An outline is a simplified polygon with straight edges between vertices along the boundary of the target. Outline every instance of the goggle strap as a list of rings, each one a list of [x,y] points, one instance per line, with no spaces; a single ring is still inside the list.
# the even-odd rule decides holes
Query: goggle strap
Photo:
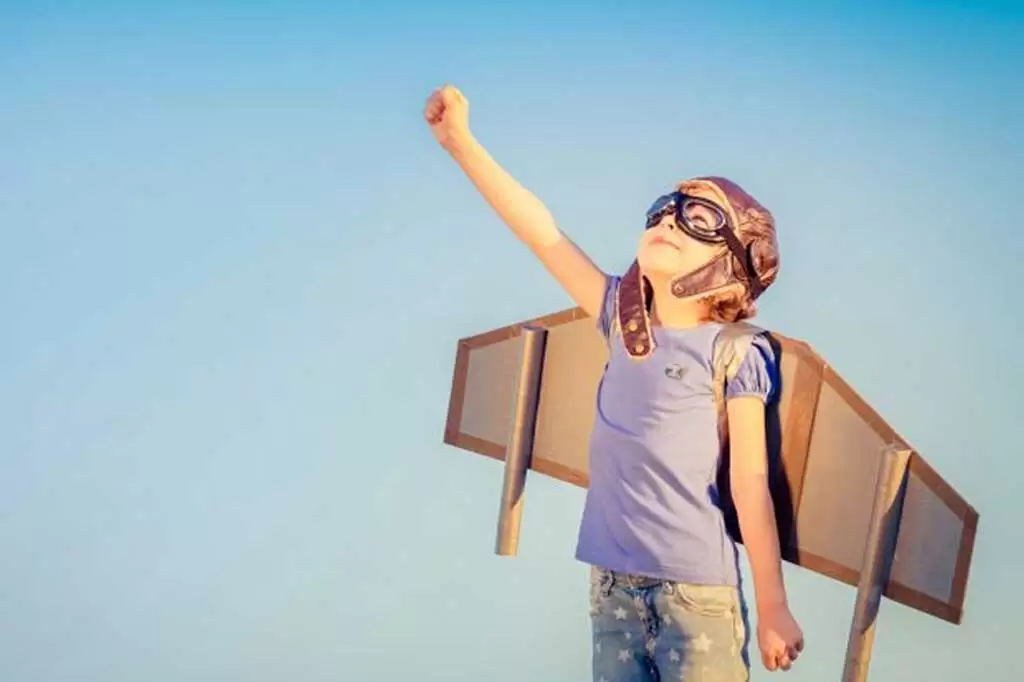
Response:
[[[749,289],[752,297],[757,298],[763,291],[763,287],[758,279],[747,249],[745,249],[731,229],[726,227],[718,231],[724,239],[733,255],[739,260],[744,271]]]

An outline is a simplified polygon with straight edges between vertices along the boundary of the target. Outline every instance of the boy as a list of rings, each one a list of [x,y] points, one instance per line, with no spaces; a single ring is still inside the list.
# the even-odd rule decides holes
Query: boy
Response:
[[[458,90],[448,85],[432,93],[423,112],[432,132],[503,221],[597,324],[609,343],[610,356],[597,393],[597,412],[590,448],[590,476],[576,556],[592,566],[590,596],[593,637],[593,675],[595,682],[746,680],[750,673],[746,653],[747,630],[735,544],[727,533],[715,479],[723,447],[730,444],[730,485],[754,577],[761,658],[767,670],[788,670],[803,648],[803,636],[789,609],[781,575],[778,536],[768,485],[764,408],[777,385],[777,365],[768,342],[759,335],[725,388],[727,429],[721,432],[712,396],[712,350],[723,325],[754,316],[754,300],[774,281],[778,270],[778,249],[772,215],[734,183],[722,178],[689,179],[651,205],[633,266],[621,277],[607,275],[561,232],[545,205],[502,169],[468,131],[468,103]]]

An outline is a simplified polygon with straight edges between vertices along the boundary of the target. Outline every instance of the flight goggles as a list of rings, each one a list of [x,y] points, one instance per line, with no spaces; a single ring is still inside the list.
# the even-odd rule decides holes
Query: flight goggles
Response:
[[[757,276],[747,249],[743,247],[721,207],[709,200],[686,195],[680,192],[674,192],[658,198],[647,211],[646,229],[651,229],[660,223],[666,215],[673,215],[677,226],[686,234],[697,241],[709,244],[719,244],[724,242],[742,266],[752,293],[757,296],[763,288]],[[703,207],[708,211],[699,211],[696,207]]]
[[[729,229],[727,218],[723,210],[713,202],[702,198],[686,196],[678,191],[658,198],[647,211],[646,229],[649,229],[659,224],[666,215],[673,215],[679,228],[691,237],[705,243],[720,243],[726,240],[721,231]],[[708,212],[698,211],[697,206],[706,208]]]

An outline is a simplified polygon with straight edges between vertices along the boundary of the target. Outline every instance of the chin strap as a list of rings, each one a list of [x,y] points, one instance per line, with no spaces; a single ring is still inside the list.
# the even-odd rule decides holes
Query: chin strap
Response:
[[[634,262],[620,280],[616,298],[616,320],[626,349],[631,358],[638,359],[646,357],[653,351],[654,345],[649,313],[651,301],[648,300],[648,292],[638,262]]]
[[[670,284],[673,295],[680,298],[685,298],[701,294],[711,294],[733,283],[742,283],[747,287],[752,298],[756,299],[763,292],[764,288],[758,279],[749,255],[731,229],[727,227],[719,231],[730,249],[720,254],[698,269],[672,279]],[[736,272],[735,260],[740,260],[742,272]]]
[[[736,282],[729,252],[724,252],[696,270],[673,278],[670,283],[670,288],[673,295],[679,298],[686,298],[698,295],[711,293]]]

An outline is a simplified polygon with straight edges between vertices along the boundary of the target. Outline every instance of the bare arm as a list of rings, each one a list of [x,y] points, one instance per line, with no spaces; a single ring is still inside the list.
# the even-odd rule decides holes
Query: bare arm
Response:
[[[448,86],[434,93],[428,101],[425,116],[436,138],[449,153],[487,202],[520,241],[528,247],[577,304],[593,317],[599,316],[605,288],[605,275],[577,245],[561,232],[547,207],[494,160],[484,147],[473,137],[468,128],[468,104],[457,90]]]
[[[742,533],[753,575],[759,627],[758,638],[764,664],[770,670],[780,667],[787,670],[803,647],[803,635],[790,611],[783,581],[778,531],[769,486],[767,459],[765,411],[764,403],[757,397],[745,396],[727,401],[731,455],[730,483]]]
[[[787,602],[782,578],[777,527],[768,485],[767,455],[765,437],[765,405],[756,397],[740,397],[727,402],[731,454],[730,479],[741,530],[753,573],[758,610]]]

